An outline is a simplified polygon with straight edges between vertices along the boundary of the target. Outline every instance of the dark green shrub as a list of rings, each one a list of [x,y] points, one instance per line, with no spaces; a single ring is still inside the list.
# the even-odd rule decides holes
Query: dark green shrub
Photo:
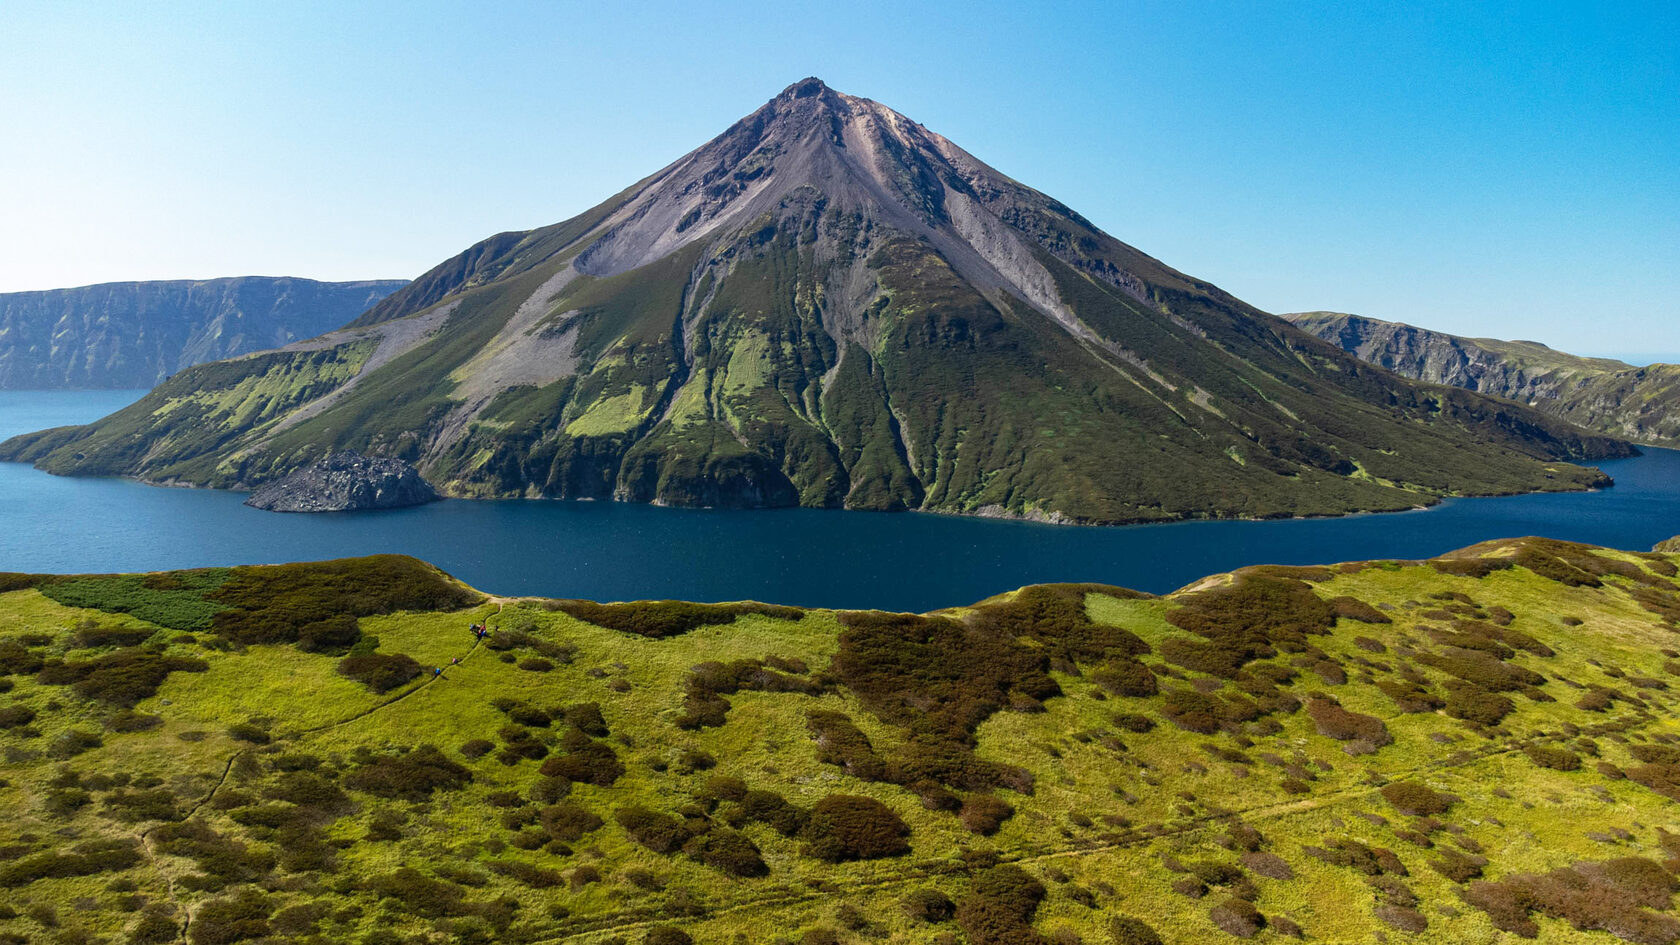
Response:
[[[1143,920],[1126,916],[1112,918],[1110,925],[1110,934],[1113,945],[1163,945],[1163,941],[1155,930]]]
[[[140,701],[154,695],[171,673],[178,672],[204,672],[209,666],[201,660],[183,657],[170,657],[137,648],[125,648],[87,660],[45,663],[37,674],[38,682],[55,685],[70,685],[79,696],[121,707],[131,707]]]
[[[307,624],[298,631],[298,647],[304,651],[340,655],[349,652],[362,637],[356,617],[346,613],[333,616]]]
[[[346,656],[340,661],[337,668],[339,674],[361,683],[377,693],[385,693],[397,688],[420,676],[422,671],[418,663],[409,656],[402,654],[372,654]]]
[[[659,638],[680,635],[702,626],[732,623],[742,615],[757,614],[780,620],[802,620],[805,612],[795,608],[753,603],[703,604],[678,601],[647,601],[617,604],[605,604],[576,600],[556,600],[544,605],[595,625],[648,637]]]
[[[0,639],[0,676],[9,675],[32,675],[41,670],[44,664],[42,657],[34,654],[21,642],[14,638]]]
[[[56,760],[66,760],[103,745],[101,737],[96,733],[78,729],[69,729],[53,739],[47,750],[47,756]]]
[[[598,703],[594,702],[585,702],[566,707],[559,715],[567,722],[589,737],[605,737],[610,733]]]
[[[786,837],[794,837],[804,828],[805,812],[778,794],[764,790],[751,790],[740,801],[742,815],[746,820],[764,823]]]
[[[656,853],[667,854],[675,852],[694,835],[688,824],[681,818],[653,811],[637,805],[632,805],[617,809],[615,819],[635,841]]]
[[[516,860],[491,860],[484,864],[493,873],[511,878],[532,889],[551,889],[561,887],[565,882],[565,877],[555,870]]]
[[[1259,574],[1250,570],[1231,583],[1180,597],[1181,606],[1171,611],[1166,618],[1176,626],[1206,639],[1209,645],[1203,647],[1184,640],[1175,648],[1179,655],[1199,665],[1189,667],[1230,679],[1237,670],[1251,660],[1275,656],[1279,649],[1305,649],[1307,635],[1326,632],[1334,626],[1335,614],[1331,606],[1316,596],[1308,585],[1294,578]],[[1171,662],[1179,662],[1163,644],[1162,653]]]
[[[1243,938],[1253,937],[1267,925],[1265,918],[1251,903],[1239,898],[1231,897],[1211,909],[1209,916],[1215,925],[1230,935]]]
[[[586,741],[561,756],[550,758],[542,765],[541,772],[544,776],[564,778],[571,781],[605,787],[611,785],[624,774],[624,766],[611,746],[602,742]]]
[[[1449,716],[1481,726],[1496,726],[1503,718],[1515,710],[1515,705],[1509,698],[1486,690],[1474,684],[1455,679],[1447,681],[1445,685],[1447,692],[1445,710]]]
[[[1468,854],[1449,848],[1441,848],[1439,858],[1429,862],[1429,866],[1435,871],[1455,883],[1463,884],[1481,876],[1483,869],[1488,863],[1487,859],[1478,855]]]
[[[480,738],[470,740],[462,744],[458,750],[460,754],[470,760],[474,760],[482,757],[494,749],[494,743],[488,740]]]
[[[36,717],[35,710],[26,705],[14,704],[0,708],[0,729],[20,728],[32,722]]]
[[[114,819],[130,823],[149,820],[168,821],[178,819],[181,815],[175,795],[165,788],[138,791],[122,790],[114,791],[104,797],[104,808]]]
[[[434,745],[421,745],[406,753],[380,756],[358,766],[343,778],[349,788],[378,796],[418,802],[424,800],[436,790],[458,790],[473,779],[470,771],[447,757]]]
[[[831,862],[879,858],[900,855],[909,851],[910,827],[888,807],[875,799],[861,796],[834,794],[819,801],[811,811],[803,832],[809,855]]]
[[[643,945],[693,945],[693,939],[685,932],[673,926],[660,925],[650,928],[643,940]]]
[[[963,801],[959,817],[965,829],[983,836],[989,836],[995,833],[1005,821],[1014,815],[1015,811],[1013,807],[1003,800],[992,795],[980,794],[971,794]]]
[[[162,726],[163,720],[160,716],[137,712],[131,709],[124,709],[111,717],[106,724],[111,731],[119,733],[130,733],[154,729]]]
[[[294,642],[304,627],[346,616],[363,617],[402,611],[455,611],[481,602],[482,597],[452,581],[445,574],[418,560],[401,555],[378,555],[368,557],[296,564],[253,566],[232,569],[225,582],[206,596],[224,608],[211,618],[211,627],[222,636],[245,644]]]
[[[690,839],[683,847],[685,853],[703,864],[723,871],[733,876],[745,878],[767,875],[769,870],[762,858],[760,850],[744,835],[728,828],[717,827]]]
[[[1125,731],[1142,734],[1153,730],[1156,726],[1155,720],[1146,715],[1135,713],[1116,713],[1112,718],[1113,723],[1119,728]]]
[[[1560,771],[1575,771],[1581,769],[1580,757],[1568,749],[1557,746],[1541,744],[1532,744],[1524,747],[1524,752],[1537,766]]]
[[[707,778],[704,790],[704,796],[716,801],[740,802],[747,796],[748,788],[745,782],[738,778],[726,775],[712,775]]]
[[[136,647],[150,638],[154,633],[154,629],[122,626],[102,626],[91,620],[84,620],[78,627],[71,639],[73,648]]]
[[[928,923],[938,923],[950,920],[954,916],[955,904],[944,892],[933,888],[923,888],[911,891],[901,901],[906,916],[913,920]]]
[[[18,888],[42,879],[78,877],[125,870],[138,864],[142,857],[137,844],[131,840],[91,840],[75,845],[65,852],[45,852],[22,856],[0,865],[0,888]]]
[[[457,884],[427,876],[410,867],[402,867],[392,873],[372,878],[366,888],[383,899],[394,900],[403,911],[422,918],[439,918],[462,913],[464,892]]]
[[[564,842],[574,842],[603,825],[603,821],[593,813],[577,804],[569,802],[550,805],[542,810],[539,816],[542,825],[552,839]]]
[[[1392,737],[1381,719],[1347,710],[1334,701],[1327,698],[1311,698],[1306,703],[1307,711],[1319,734],[1348,743],[1346,750],[1351,754],[1362,754],[1376,751],[1379,747],[1392,743]]]
[[[238,723],[227,728],[227,734],[234,739],[256,745],[266,745],[271,741],[271,737],[267,731],[257,725],[249,723]]]
[[[1038,940],[1031,927],[1032,920],[1046,894],[1044,886],[1016,865],[1003,865],[990,868],[975,877],[968,892],[958,904],[954,914],[955,921],[965,932],[971,945],[1014,945]]]
[[[1211,734],[1219,729],[1221,705],[1213,697],[1191,689],[1176,688],[1165,691],[1162,701],[1162,710],[1168,721],[1182,729],[1199,734]]]
[[[1114,696],[1145,697],[1154,695],[1159,691],[1155,675],[1145,664],[1134,658],[1112,660],[1091,673],[1091,680]]]
[[[179,939],[179,927],[166,907],[154,906],[146,909],[135,926],[130,931],[127,938],[128,945],[161,945]]]
[[[247,887],[232,897],[208,900],[194,911],[189,929],[189,940],[195,945],[219,945],[267,936],[270,931],[268,919],[272,911],[266,895]]]
[[[1341,619],[1347,619],[1370,624],[1392,624],[1391,618],[1364,601],[1348,596],[1340,596],[1331,599],[1327,602],[1334,616]]]

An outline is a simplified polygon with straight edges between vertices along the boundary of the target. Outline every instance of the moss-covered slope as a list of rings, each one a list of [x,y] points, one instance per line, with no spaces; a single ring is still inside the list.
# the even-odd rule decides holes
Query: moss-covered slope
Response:
[[[388,298],[345,331],[282,352],[185,371],[140,403],[97,423],[14,438],[0,454],[62,474],[115,474],[231,487],[254,487],[337,449],[407,459],[448,495],[611,498],[693,506],[805,506],[998,514],[1084,523],[1405,509],[1449,495],[1591,488],[1606,478],[1565,461],[1628,455],[1632,447],[1514,404],[1406,380],[1372,367],[1104,234],[1069,208],[1008,178],[888,108],[806,80],[701,148],[589,212],[550,228],[489,238]]]
[[[1362,359],[1414,379],[1460,387],[1524,403],[1547,414],[1594,431],[1639,442],[1673,447],[1680,439],[1680,365],[1656,364],[1640,367],[1609,359],[1580,357],[1557,351],[1537,342],[1461,337],[1404,324],[1342,313],[1310,312],[1282,316],[1302,329],[1339,346]]]
[[[129,576],[6,576],[0,598],[0,751],[0,933],[11,940],[409,942],[1213,942],[1232,936],[1336,941],[1675,942],[1680,784],[1680,557],[1525,539],[1489,543],[1432,561],[1242,570],[1160,598],[1097,585],[1036,586],[935,615],[836,612],[747,604],[622,604],[486,598],[407,558]]]

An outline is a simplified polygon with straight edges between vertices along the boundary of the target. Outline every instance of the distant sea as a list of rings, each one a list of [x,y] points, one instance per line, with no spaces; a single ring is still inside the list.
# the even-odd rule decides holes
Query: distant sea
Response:
[[[428,560],[481,589],[498,593],[612,600],[668,598],[708,601],[751,599],[790,604],[919,611],[966,604],[1025,584],[1056,581],[1103,582],[1163,593],[1212,573],[1256,563],[1310,564],[1362,559],[1427,557],[1492,538],[1535,534],[1641,550],[1680,532],[1680,452],[1651,448],[1641,457],[1600,464],[1618,483],[1600,492],[1451,500],[1428,511],[1296,521],[1186,523],[1123,527],[1066,527],[948,516],[793,509],[755,511],[687,510],[605,502],[451,500],[419,508],[382,512],[288,515],[247,509],[239,492],[151,487],[126,480],[56,478],[21,464],[0,463],[0,570],[69,573],[129,571],[304,560],[398,551]],[[143,392],[0,392],[0,436],[97,418],[132,401]]]

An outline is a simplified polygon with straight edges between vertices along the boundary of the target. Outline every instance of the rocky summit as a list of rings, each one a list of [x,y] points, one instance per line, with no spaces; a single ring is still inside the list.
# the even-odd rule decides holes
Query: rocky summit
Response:
[[[97,423],[21,436],[0,447],[0,456],[64,474],[110,474],[232,488],[255,488],[343,448],[408,461],[450,496],[600,498],[690,506],[798,506],[937,511],[1091,523],[1333,514],[1418,507],[1443,496],[1593,488],[1608,478],[1567,461],[1629,455],[1632,447],[1517,404],[1396,377],[1118,241],[1066,205],[991,168],[951,141],[881,104],[803,79],[711,141],[592,209],[557,225],[485,239],[377,304],[345,329],[272,351],[186,370],[134,405]]]
[[[345,450],[303,467],[257,490],[244,504],[260,509],[283,512],[319,512],[398,508],[436,502],[440,497],[412,466],[400,460],[385,458],[370,458]]]

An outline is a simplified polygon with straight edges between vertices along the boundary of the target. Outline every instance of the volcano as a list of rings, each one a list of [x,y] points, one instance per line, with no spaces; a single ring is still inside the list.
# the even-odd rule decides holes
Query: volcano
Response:
[[[409,461],[447,496],[599,498],[686,506],[914,509],[1086,523],[1327,514],[1418,507],[1442,496],[1592,488],[1608,478],[1568,461],[1630,455],[1632,447],[1510,402],[1402,378],[1357,358],[1113,238],[1067,206],[996,171],[943,137],[879,103],[837,92],[813,77],[797,83],[711,141],[589,211],[553,226],[487,238],[386,298],[343,329],[289,347],[183,370],[133,406],[93,424],[24,435],[0,445],[0,455],[62,474],[119,474],[157,481],[252,489],[341,449]]]

